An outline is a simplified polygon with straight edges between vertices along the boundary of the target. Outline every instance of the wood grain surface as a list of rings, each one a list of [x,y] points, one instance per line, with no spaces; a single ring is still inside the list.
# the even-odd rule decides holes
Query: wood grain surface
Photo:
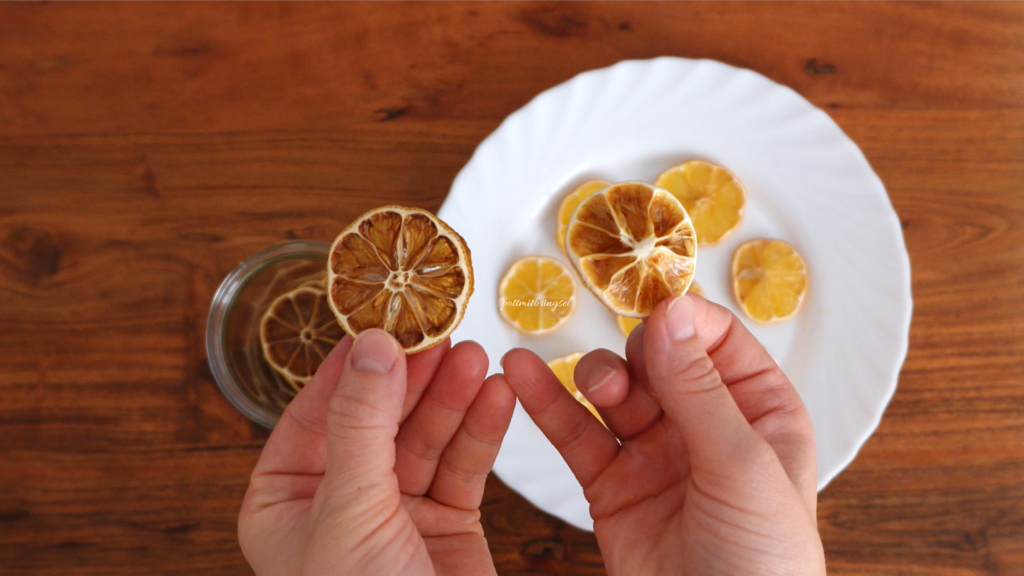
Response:
[[[671,55],[718,60],[754,70],[794,89],[830,114],[859,145],[886,185],[904,228],[913,271],[914,312],[909,354],[886,417],[854,462],[820,496],[819,522],[832,575],[1024,575],[1024,3],[678,3],[88,4],[0,3],[0,456],[0,575],[249,574],[234,537],[238,506],[267,432],[247,422],[216,390],[203,352],[206,315],[216,285],[243,257],[288,238],[330,239],[354,216],[385,201],[436,209],[478,143],[534,95],[579,73],[626,59]],[[484,524],[500,574],[604,574],[595,539],[535,509],[492,476],[485,496]]]

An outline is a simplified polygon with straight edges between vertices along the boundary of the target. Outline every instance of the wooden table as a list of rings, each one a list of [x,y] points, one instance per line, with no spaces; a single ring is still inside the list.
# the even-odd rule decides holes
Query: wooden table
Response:
[[[915,306],[909,355],[883,423],[851,466],[820,494],[820,526],[832,574],[1024,575],[1024,3],[637,4],[5,4],[0,5],[0,375],[0,574],[249,574],[235,540],[236,512],[267,432],[249,423],[221,396],[211,379],[204,352],[204,326],[212,294],[225,273],[254,251],[290,238],[330,239],[359,212],[388,201],[436,210],[477,144],[532,96],[581,72],[627,59],[672,55],[716,60],[752,69],[793,88],[829,113],[860,146],[886,185],[901,219],[912,263]],[[492,477],[484,503],[485,526],[500,574],[600,574],[604,571],[594,537],[547,516]]]

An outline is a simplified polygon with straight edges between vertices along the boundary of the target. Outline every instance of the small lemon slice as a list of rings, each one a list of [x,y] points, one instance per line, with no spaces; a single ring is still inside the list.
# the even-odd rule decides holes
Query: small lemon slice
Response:
[[[578,389],[574,381],[574,370],[577,364],[584,354],[582,353],[574,353],[562,357],[556,358],[548,362],[548,365],[564,387],[600,421],[604,424],[603,420],[595,408]]]
[[[519,331],[532,335],[540,335],[556,330],[566,323],[575,309],[576,289],[572,276],[567,267],[556,259],[544,256],[528,256],[515,261],[506,272],[499,285],[499,313],[504,320]]]
[[[805,298],[808,286],[808,271],[805,261],[793,247],[782,240],[756,239],[740,245],[734,253],[731,268],[733,293],[740,306],[751,319],[761,323],[774,323],[790,319],[797,313]]]
[[[657,178],[656,185],[669,191],[682,203],[692,219],[699,245],[708,245],[717,243],[738,227],[743,217],[746,198],[746,192],[742,184],[732,173],[723,167],[705,161],[693,160],[668,169]]]

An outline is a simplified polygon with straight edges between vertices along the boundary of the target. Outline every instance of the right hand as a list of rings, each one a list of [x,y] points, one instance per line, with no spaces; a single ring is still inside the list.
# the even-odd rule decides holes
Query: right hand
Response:
[[[527,412],[559,451],[583,487],[608,573],[613,576],[677,574],[696,575],[825,575],[824,555],[816,523],[816,461],[811,419],[797,393],[770,355],[729,311],[703,299],[686,295],[666,300],[630,335],[626,348],[627,361],[606,350],[595,350],[579,361],[574,379],[585,396],[599,409],[607,429],[571,396],[539,357],[521,348],[508,353],[502,362],[507,380]]]

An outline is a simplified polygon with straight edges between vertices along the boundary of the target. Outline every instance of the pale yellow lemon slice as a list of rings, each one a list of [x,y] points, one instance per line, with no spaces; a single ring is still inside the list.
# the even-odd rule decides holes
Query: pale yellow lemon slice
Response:
[[[805,261],[792,246],[781,240],[759,239],[741,244],[734,253],[731,268],[732,284],[734,295],[740,306],[751,319],[763,323],[781,322],[794,316],[803,302],[808,289],[808,271]]]
[[[504,320],[521,332],[532,335],[539,335],[556,330],[567,322],[575,309],[576,291],[575,284],[568,268],[556,259],[544,256],[528,256],[515,261],[506,272],[499,285],[499,313]]]
[[[668,169],[660,175],[656,181],[656,185],[669,191],[682,203],[692,219],[699,244],[704,245],[717,243],[738,227],[743,217],[746,198],[746,191],[738,179],[729,171],[723,167],[700,160],[693,160]]]
[[[574,370],[577,364],[584,354],[582,353],[574,353],[562,357],[556,358],[548,362],[548,365],[562,384],[573,396],[578,401],[582,404],[603,424],[603,420],[595,408],[578,389],[574,381]]]

